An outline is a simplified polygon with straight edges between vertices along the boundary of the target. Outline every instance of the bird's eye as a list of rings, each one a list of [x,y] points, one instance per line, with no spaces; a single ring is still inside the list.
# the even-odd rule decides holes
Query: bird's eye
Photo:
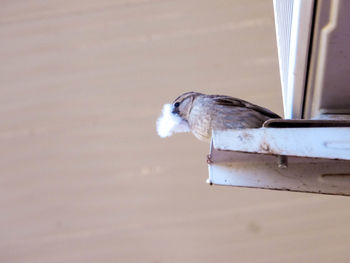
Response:
[[[177,101],[174,105],[174,107],[177,107],[175,108],[179,107],[180,103],[178,102]]]

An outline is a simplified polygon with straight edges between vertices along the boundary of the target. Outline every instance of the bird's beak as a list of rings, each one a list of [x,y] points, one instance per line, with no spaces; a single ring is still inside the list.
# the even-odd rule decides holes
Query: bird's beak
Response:
[[[179,115],[179,110],[178,112],[177,108],[175,108],[172,104],[172,108],[171,112],[172,114],[176,114]]]

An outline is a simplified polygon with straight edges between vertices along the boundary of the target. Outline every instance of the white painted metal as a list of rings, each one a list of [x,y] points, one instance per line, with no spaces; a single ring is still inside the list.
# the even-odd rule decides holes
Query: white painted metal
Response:
[[[294,3],[291,36],[288,73],[288,83],[284,108],[286,118],[291,119],[302,119],[304,98],[308,65],[309,53],[310,39],[312,30],[312,26],[314,1],[295,0]]]
[[[337,163],[327,162],[289,162],[287,169],[281,169],[277,167],[276,163],[262,162],[245,162],[223,163],[213,164],[209,165],[209,182],[213,184],[234,186],[251,187],[271,189],[321,193],[343,195],[350,195],[350,162]]]
[[[290,43],[291,31],[292,27],[293,7],[293,0],[273,0],[274,11],[275,23],[277,44],[278,52],[279,63],[281,83],[282,88],[283,100],[284,105],[285,105],[288,83],[288,69],[289,63]]]
[[[277,161],[278,157],[270,154],[244,153],[240,152],[224,151],[215,149],[212,144],[209,157],[209,166],[208,164],[209,174],[208,183],[220,185],[261,188],[283,190],[343,195],[350,195],[350,162],[337,160],[293,157],[288,157],[288,168],[279,168]]]
[[[308,54],[312,27],[314,0],[307,1],[299,0],[290,1],[288,0],[274,0],[274,7],[276,34],[278,47],[279,60],[282,89],[284,109],[284,118],[289,119],[302,118],[304,94],[306,82],[306,78],[308,63]]]
[[[217,131],[213,131],[213,147],[219,150],[238,151],[256,153],[267,153],[281,155],[304,157],[324,158],[350,160],[350,128],[338,128],[270,128],[248,129]]]

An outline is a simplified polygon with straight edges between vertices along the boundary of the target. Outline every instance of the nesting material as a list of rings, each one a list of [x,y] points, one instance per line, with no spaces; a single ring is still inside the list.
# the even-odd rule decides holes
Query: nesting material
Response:
[[[188,123],[179,116],[179,115],[172,113],[173,107],[171,104],[165,104],[163,107],[161,116],[158,119],[156,124],[157,128],[157,132],[159,136],[163,138],[171,136],[174,133],[189,132],[190,130]]]

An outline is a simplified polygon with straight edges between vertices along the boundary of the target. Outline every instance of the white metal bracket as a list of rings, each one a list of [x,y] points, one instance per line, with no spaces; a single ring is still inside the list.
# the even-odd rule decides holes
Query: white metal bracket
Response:
[[[295,120],[273,120],[266,123],[263,128],[220,131],[213,132],[211,148],[208,158],[209,170],[209,182],[212,184],[261,188],[308,192],[343,195],[350,195],[350,121],[317,121]]]

